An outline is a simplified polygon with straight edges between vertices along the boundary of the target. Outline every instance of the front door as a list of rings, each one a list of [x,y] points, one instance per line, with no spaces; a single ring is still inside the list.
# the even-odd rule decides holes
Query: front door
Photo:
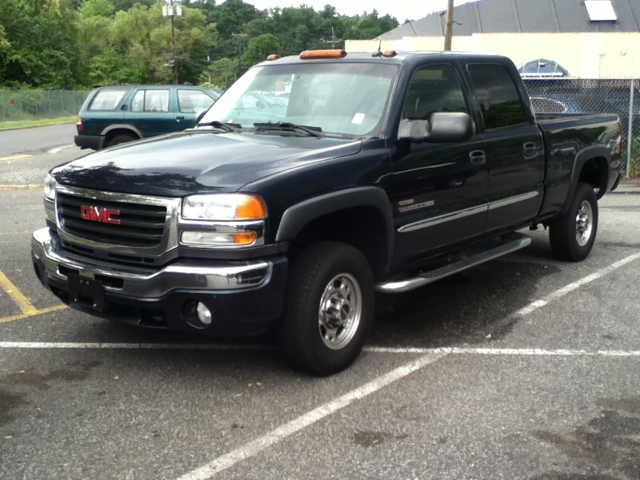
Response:
[[[434,249],[451,245],[482,233],[486,215],[487,166],[485,160],[483,139],[481,135],[476,134],[466,142],[441,144],[427,143],[400,143],[392,154],[393,173],[392,194],[396,232],[396,263],[402,263],[417,260]],[[452,65],[431,65],[417,69],[413,74],[405,100],[403,118],[410,120],[425,120],[434,112],[470,112],[464,95],[459,76]]]

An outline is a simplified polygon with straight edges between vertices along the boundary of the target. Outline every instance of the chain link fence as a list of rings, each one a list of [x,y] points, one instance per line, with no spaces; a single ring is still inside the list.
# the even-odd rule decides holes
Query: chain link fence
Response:
[[[629,173],[636,177],[640,176],[640,80],[620,79],[559,79],[525,79],[525,84],[531,98],[534,110],[547,113],[614,113],[620,117],[623,128],[625,162],[629,158]],[[89,91],[49,90],[0,90],[0,122],[30,119],[52,118],[77,115]],[[631,157],[627,156],[629,148]]]
[[[625,160],[629,167],[629,173],[635,177],[640,176],[640,80],[620,79],[526,79],[525,83],[535,111],[549,113],[587,114],[592,113],[613,113],[619,116],[622,124],[624,141],[623,149]]]
[[[0,90],[0,122],[73,116],[77,115],[89,91],[49,90]]]

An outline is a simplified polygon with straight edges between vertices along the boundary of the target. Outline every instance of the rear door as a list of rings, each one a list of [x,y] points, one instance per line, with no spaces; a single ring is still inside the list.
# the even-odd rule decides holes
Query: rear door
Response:
[[[514,75],[515,70],[500,64],[482,63],[480,64],[468,64],[467,68],[482,116],[485,146],[489,178],[487,199],[488,209],[486,224],[484,230],[488,232],[523,225],[536,216],[540,209],[543,198],[543,186],[545,162],[544,147],[542,135],[529,110],[524,104],[523,97],[526,93],[519,90]]]
[[[458,143],[399,143],[392,153],[393,171],[392,197],[396,226],[398,233],[396,243],[396,260],[400,263],[418,259],[427,252],[440,247],[445,247],[482,233],[486,214],[486,195],[488,174],[484,156],[482,135],[475,134],[470,140]],[[418,67],[413,73],[404,102],[403,118],[411,120],[426,120],[434,112],[470,112],[459,70],[452,64],[432,65]]]
[[[146,88],[137,90],[132,97],[131,102],[124,116],[126,123],[130,124],[136,128],[142,133],[143,137],[151,137],[165,133],[169,133],[176,130],[175,126],[176,122],[175,115],[171,110],[172,108],[171,91],[169,87],[160,88]]]

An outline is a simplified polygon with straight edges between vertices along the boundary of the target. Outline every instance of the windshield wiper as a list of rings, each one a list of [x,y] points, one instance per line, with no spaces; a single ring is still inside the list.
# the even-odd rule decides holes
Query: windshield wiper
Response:
[[[303,126],[288,122],[259,122],[252,124],[258,129],[287,132],[305,134],[309,136],[322,137],[322,130],[320,127],[312,126]]]
[[[217,121],[210,121],[212,122],[198,123],[196,127],[207,126],[211,126],[215,128],[223,130],[227,132],[240,132],[242,128],[241,124],[235,123],[229,123]]]

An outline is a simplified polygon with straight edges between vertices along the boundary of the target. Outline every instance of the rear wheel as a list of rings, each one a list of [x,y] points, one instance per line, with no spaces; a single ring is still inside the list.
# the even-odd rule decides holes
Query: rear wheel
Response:
[[[598,222],[598,206],[595,192],[589,184],[580,183],[578,187],[569,209],[567,213],[553,220],[550,224],[550,229],[549,233],[551,246],[554,253],[559,259],[570,261],[582,261],[588,256],[595,242]]]
[[[279,328],[279,336],[282,349],[295,366],[310,373],[323,376],[339,372],[353,363],[363,347],[373,316],[373,276],[366,258],[357,250],[349,245],[332,242],[320,242],[305,249],[294,262],[289,279],[285,312]]]
[[[136,140],[136,138],[131,135],[125,134],[121,134],[115,136],[107,142],[106,148],[107,147],[109,147],[123,143],[130,142]]]

